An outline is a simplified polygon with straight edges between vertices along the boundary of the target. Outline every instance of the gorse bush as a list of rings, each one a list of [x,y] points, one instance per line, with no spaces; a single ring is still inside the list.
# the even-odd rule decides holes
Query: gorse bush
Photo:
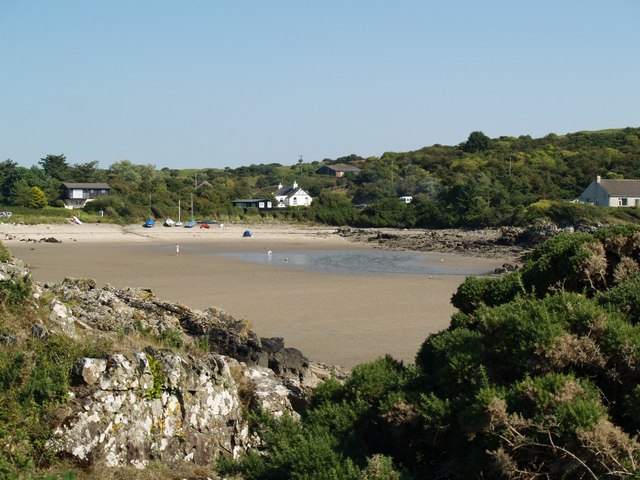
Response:
[[[469,478],[637,478],[640,461],[640,444],[635,436],[640,429],[640,375],[639,274],[620,275],[620,265],[631,272],[640,259],[636,230],[619,228],[594,235],[564,234],[538,247],[521,270],[495,279],[466,278],[452,299],[459,309],[447,330],[429,336],[418,351],[415,366],[406,366],[388,357],[357,367],[343,385],[332,379],[317,389],[311,405],[299,424],[261,422],[266,426],[266,451],[234,465],[235,472],[253,478],[356,478],[367,478],[379,457],[390,469],[384,478],[464,479]],[[314,454],[305,460],[302,448],[325,452],[327,464],[322,466]],[[314,468],[324,468],[324,473],[311,473]]]
[[[404,381],[405,368],[398,362],[388,357],[355,368],[354,375],[341,385],[334,381],[329,381],[315,392],[311,406],[305,414],[302,424],[286,416],[279,420],[262,415],[255,416],[256,428],[268,447],[267,454],[254,452],[236,463],[222,458],[217,465],[222,474],[241,474],[243,478],[256,479],[304,478],[313,479],[397,479],[402,478],[389,457],[382,455],[381,449],[385,444],[385,429],[381,426],[372,432],[370,423],[377,418],[386,397],[400,388]]]
[[[72,369],[77,359],[86,354],[96,354],[95,350],[91,347],[65,337],[53,335],[45,339],[31,339],[24,343],[0,348],[0,389],[3,393],[0,397],[0,465],[0,477],[5,478],[21,478],[35,466],[46,466],[51,459],[44,447],[53,427],[57,408],[67,400]]]

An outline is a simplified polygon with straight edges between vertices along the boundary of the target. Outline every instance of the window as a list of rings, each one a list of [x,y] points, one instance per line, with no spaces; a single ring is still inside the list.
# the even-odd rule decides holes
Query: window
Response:
[[[626,198],[619,198],[618,201],[618,205],[621,206],[627,206],[628,204],[628,199]]]

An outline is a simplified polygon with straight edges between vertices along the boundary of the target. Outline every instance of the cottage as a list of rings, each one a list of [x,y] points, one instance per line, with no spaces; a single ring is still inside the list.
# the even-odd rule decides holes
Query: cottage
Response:
[[[602,179],[601,176],[597,176],[578,198],[579,201],[601,206],[618,207],[627,207],[640,206],[640,180],[624,180]]]
[[[408,204],[412,203],[413,199],[413,197],[408,195],[406,195],[398,197],[401,202]]]
[[[241,199],[233,200],[232,203],[234,207],[242,208],[246,210],[247,209],[253,207],[257,208],[261,210],[267,209],[271,209],[273,206],[271,200],[262,198],[263,199]]]
[[[278,208],[305,206],[310,206],[313,200],[311,196],[304,190],[298,186],[297,182],[294,181],[292,187],[283,188],[283,185],[280,183],[277,190],[274,195]]]
[[[357,167],[353,166],[344,164],[337,164],[333,165],[327,165],[323,166],[316,170],[316,174],[323,175],[327,175],[339,178],[342,177],[347,173],[351,173],[355,175],[362,171]]]
[[[85,207],[88,202],[92,201],[101,196],[110,194],[111,189],[107,183],[79,183],[63,182],[61,186],[61,198],[64,202],[65,209],[80,209]]]

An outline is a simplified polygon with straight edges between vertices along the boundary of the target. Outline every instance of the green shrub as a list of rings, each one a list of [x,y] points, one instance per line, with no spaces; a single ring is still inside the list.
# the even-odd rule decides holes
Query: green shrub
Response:
[[[350,376],[345,383],[344,390],[352,396],[354,396],[370,405],[376,404],[391,390],[396,389],[400,386],[403,377],[404,369],[402,363],[395,360],[389,356],[371,362],[356,366]]]
[[[454,330],[441,332],[430,336],[423,344],[416,357],[416,365],[421,369],[425,383],[423,387],[426,391],[431,391],[440,398],[454,399],[460,396],[473,395],[476,390],[487,384],[486,370],[484,366],[485,360],[485,352],[484,339],[481,333],[460,328]]]
[[[491,373],[491,377],[497,382],[503,383],[519,379],[523,377],[529,369],[534,367],[545,350],[551,347],[555,338],[567,332],[568,324],[566,319],[553,309],[552,303],[549,299],[539,300],[517,299],[512,302],[497,307],[480,309],[477,313],[478,320],[481,326],[480,331],[483,336],[486,352],[486,361]]]
[[[12,257],[11,253],[10,252],[3,243],[0,242],[0,262],[5,262],[11,259]]]
[[[0,304],[12,307],[24,307],[27,299],[31,297],[31,281],[30,277],[25,277],[13,280],[0,280]]]
[[[399,480],[402,478],[400,473],[394,470],[393,459],[387,456],[377,454],[367,460],[367,464],[361,475],[361,480]]]
[[[335,450],[339,439],[329,431],[315,426],[305,427],[288,416],[277,419],[260,414],[256,419],[259,434],[269,449],[268,455],[262,455],[258,452],[253,451],[236,462],[221,457],[217,463],[217,472],[222,475],[240,475],[247,480],[260,479],[334,479],[347,480],[360,478],[360,471],[351,460]]]
[[[148,354],[147,357],[149,363],[149,367],[152,375],[153,381],[153,386],[145,392],[145,398],[149,399],[149,400],[161,398],[162,394],[164,390],[165,376],[163,368],[162,363],[151,355]]]
[[[574,378],[573,376],[555,373],[551,373],[542,376],[534,377],[529,377],[518,383],[507,393],[507,400],[510,411],[516,412],[527,419],[533,419],[541,427],[543,426],[565,440],[569,440],[580,430],[589,430],[601,419],[607,417],[606,409],[600,400],[598,389],[588,381]]]
[[[57,408],[67,400],[71,370],[76,360],[87,352],[84,344],[76,342],[66,337],[51,335],[46,340],[32,339],[22,344],[0,348],[0,389],[3,393],[0,397],[0,463],[0,477],[5,478],[23,478],[33,468],[50,460],[44,445],[51,435]],[[11,456],[4,455],[6,444],[11,445]]]
[[[619,285],[607,291],[602,292],[598,295],[598,299],[601,304],[618,311],[626,316],[634,324],[640,323],[640,274],[636,274]]]
[[[545,295],[553,289],[568,289],[574,291],[580,291],[587,286],[583,271],[585,263],[593,253],[584,246],[588,241],[593,241],[593,236],[586,234],[580,234],[560,233],[543,243],[537,246],[529,256],[521,271],[522,279],[525,288],[541,297]]]
[[[525,291],[520,272],[514,272],[499,278],[487,278],[471,276],[466,278],[452,297],[452,305],[460,310],[464,313],[472,313],[482,306],[496,306],[511,301],[519,295],[524,294]]]

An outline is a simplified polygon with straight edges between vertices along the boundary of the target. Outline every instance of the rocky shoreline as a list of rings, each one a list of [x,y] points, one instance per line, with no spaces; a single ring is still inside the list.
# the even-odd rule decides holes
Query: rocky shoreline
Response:
[[[498,258],[507,259],[516,263],[522,262],[528,253],[538,244],[563,231],[594,231],[595,227],[578,226],[562,228],[552,223],[541,223],[527,227],[505,227],[493,229],[468,229],[412,230],[368,228],[356,228],[344,227],[337,230],[336,234],[353,242],[365,244],[379,248],[393,250],[403,250],[446,253],[485,258]]]

